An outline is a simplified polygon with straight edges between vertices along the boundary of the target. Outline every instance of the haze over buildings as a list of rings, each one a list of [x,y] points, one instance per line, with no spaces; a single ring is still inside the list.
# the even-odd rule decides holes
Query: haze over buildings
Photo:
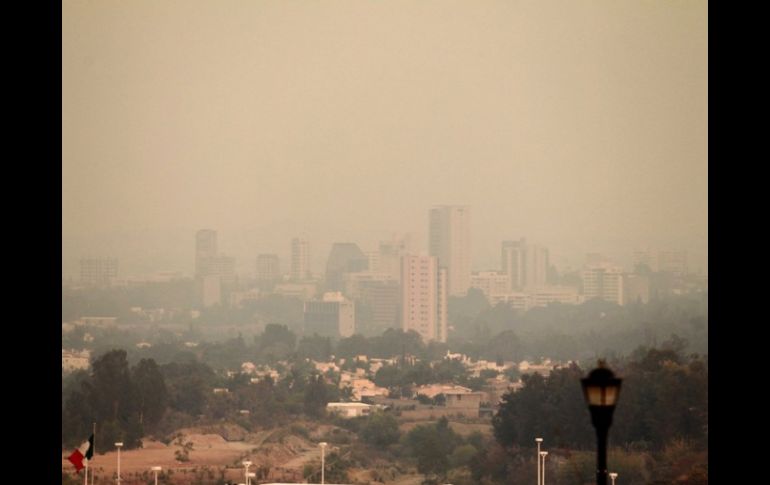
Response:
[[[631,264],[629,248],[650,247],[687,252],[689,271],[707,270],[707,89],[707,2],[491,2],[425,1],[303,3],[234,1],[225,8],[217,2],[191,0],[184,2],[65,2],[62,7],[62,269],[65,276],[79,278],[79,260],[95,253],[120,259],[121,275],[147,274],[162,270],[196,273],[190,235],[200,228],[217,228],[221,252],[233,258],[236,272],[253,272],[256,253],[276,254],[291,267],[291,239],[306,232],[312,244],[306,270],[321,274],[334,241],[354,241],[366,251],[394,232],[413,232],[417,249],[428,248],[426,211],[438,203],[470,205],[471,270],[499,269],[500,240],[523,237],[549,248],[550,263],[580,269],[585,252],[598,251]]]

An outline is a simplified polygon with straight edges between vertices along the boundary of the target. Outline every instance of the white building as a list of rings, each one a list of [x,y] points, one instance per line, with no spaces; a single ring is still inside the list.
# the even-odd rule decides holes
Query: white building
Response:
[[[508,274],[496,271],[485,271],[481,272],[476,272],[471,275],[470,286],[481,290],[490,302],[497,300],[501,296],[510,292],[510,279]]]
[[[85,370],[89,368],[90,356],[90,350],[84,350],[80,351],[74,350],[66,350],[62,349],[62,372],[67,373],[77,370]]]
[[[597,298],[623,305],[624,301],[623,286],[623,272],[621,267],[607,263],[589,264],[582,272],[583,288],[583,295],[587,300]]]
[[[402,257],[401,288],[402,327],[404,331],[413,330],[420,334],[424,341],[435,340],[445,342],[447,335],[447,278],[446,271],[438,268],[437,258],[432,256],[417,256],[410,255]]]
[[[431,209],[429,215],[429,255],[438,258],[439,267],[447,269],[448,294],[454,296],[464,296],[470,286],[471,267],[470,228],[470,206],[438,206]]]
[[[336,413],[345,418],[350,418],[369,415],[373,406],[368,404],[357,402],[352,402],[348,403],[344,402],[331,402],[327,404],[327,410],[331,413]]]

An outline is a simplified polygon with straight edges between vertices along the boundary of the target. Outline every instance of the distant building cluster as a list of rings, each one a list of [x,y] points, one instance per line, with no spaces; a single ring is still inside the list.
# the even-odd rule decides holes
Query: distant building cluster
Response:
[[[629,270],[598,253],[588,253],[583,267],[561,272],[552,264],[549,248],[522,238],[501,240],[499,267],[475,272],[471,264],[471,208],[465,205],[441,205],[428,209],[427,250],[421,251],[414,247],[410,235],[396,236],[380,242],[372,250],[364,250],[353,242],[333,242],[322,274],[312,273],[310,266],[310,239],[304,234],[290,239],[290,264],[282,266],[279,254],[257,253],[253,279],[237,278],[234,258],[219,252],[217,230],[201,229],[195,235],[195,276],[198,306],[194,312],[220,305],[239,307],[272,296],[296,299],[303,301],[303,319],[306,332],[337,338],[360,333],[379,334],[390,327],[416,331],[425,341],[447,342],[449,330],[447,309],[451,298],[464,298],[472,288],[482,294],[491,306],[506,305],[515,310],[524,311],[553,304],[573,305],[596,299],[620,305],[648,301],[658,295],[707,291],[707,278],[689,273],[686,251],[637,249],[633,253],[633,268]],[[85,258],[80,261],[82,285],[96,286],[171,281],[182,278],[178,272],[160,272],[147,278],[118,281],[118,261],[114,258]],[[141,311],[143,319],[158,321],[167,318],[157,309]]]

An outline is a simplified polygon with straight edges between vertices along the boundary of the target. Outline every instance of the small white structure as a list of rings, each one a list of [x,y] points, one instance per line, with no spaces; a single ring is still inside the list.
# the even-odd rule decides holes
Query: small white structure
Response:
[[[369,415],[373,406],[368,404],[355,402],[345,403],[341,402],[327,403],[327,410],[331,413],[338,413],[341,417],[350,418]]]

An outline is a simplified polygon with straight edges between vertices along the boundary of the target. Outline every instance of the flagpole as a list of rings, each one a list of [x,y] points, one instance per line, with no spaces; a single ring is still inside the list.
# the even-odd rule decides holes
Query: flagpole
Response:
[[[84,481],[84,485],[88,485],[88,460],[86,460],[85,467]]]
[[[96,431],[96,424],[97,423],[93,422],[93,433],[94,439],[92,447],[93,454],[92,452],[92,457],[95,456],[95,445],[96,441],[95,437]],[[92,470],[91,475],[91,485],[95,485],[94,484],[95,475],[94,474],[95,470]]]

